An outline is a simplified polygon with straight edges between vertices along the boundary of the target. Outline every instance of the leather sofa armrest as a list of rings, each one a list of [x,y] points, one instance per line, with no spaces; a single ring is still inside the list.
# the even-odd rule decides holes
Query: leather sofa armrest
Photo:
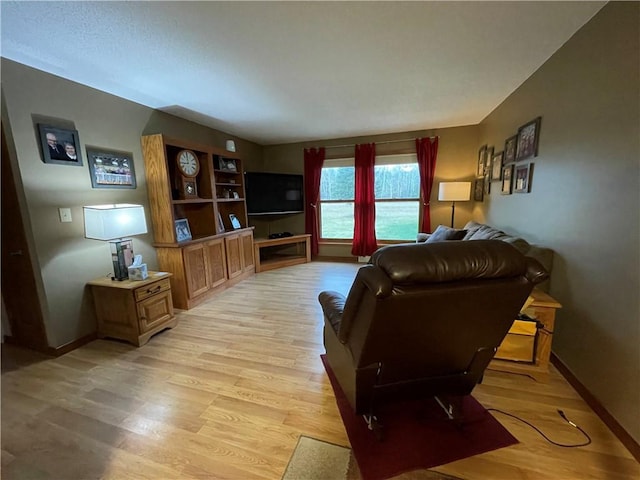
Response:
[[[324,291],[319,294],[318,299],[323,311],[325,318],[336,333],[339,331],[346,300],[346,297],[338,292],[332,291]]]
[[[525,257],[526,261],[526,277],[532,284],[536,285],[543,282],[549,278],[549,274],[547,270],[543,267],[541,263],[535,259],[530,257]]]

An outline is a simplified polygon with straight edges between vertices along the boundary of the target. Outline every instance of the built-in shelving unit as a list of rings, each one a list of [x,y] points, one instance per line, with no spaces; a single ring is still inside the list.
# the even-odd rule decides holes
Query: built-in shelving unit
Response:
[[[188,309],[203,301],[211,294],[255,272],[253,253],[253,229],[248,226],[241,158],[237,155],[218,148],[199,145],[160,134],[142,136],[142,144],[155,243],[160,269],[174,274],[171,278],[174,304],[176,308]],[[186,177],[179,169],[178,157],[185,150],[194,154],[198,168],[193,176]],[[179,241],[175,222],[187,221],[192,238]],[[232,223],[233,218],[237,222],[235,227]]]

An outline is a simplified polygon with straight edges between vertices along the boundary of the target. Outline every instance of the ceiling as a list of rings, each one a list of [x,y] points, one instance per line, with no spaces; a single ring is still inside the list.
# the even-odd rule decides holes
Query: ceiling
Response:
[[[265,145],[477,124],[534,72],[607,2],[133,2],[1,2],[1,56],[118,96]]]

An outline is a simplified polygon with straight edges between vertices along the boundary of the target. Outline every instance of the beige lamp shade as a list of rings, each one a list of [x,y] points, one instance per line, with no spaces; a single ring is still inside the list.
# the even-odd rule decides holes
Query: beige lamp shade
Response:
[[[466,201],[470,200],[471,182],[441,182],[439,185],[438,201]]]
[[[83,207],[84,215],[85,237],[90,239],[105,240],[112,240],[147,233],[147,228],[143,205],[127,204],[109,204],[103,205],[87,206]]]

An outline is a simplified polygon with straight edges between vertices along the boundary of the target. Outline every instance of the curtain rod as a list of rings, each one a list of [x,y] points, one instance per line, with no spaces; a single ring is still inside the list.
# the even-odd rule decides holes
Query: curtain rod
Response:
[[[367,143],[375,143],[376,145],[396,143],[413,141],[417,140],[414,138],[410,138],[408,139],[390,140],[386,141],[374,142],[364,142]],[[333,148],[337,148],[354,147],[357,145],[355,144],[346,144],[342,145],[331,145],[323,147],[326,149]],[[439,136],[431,136],[430,139],[439,138]]]

